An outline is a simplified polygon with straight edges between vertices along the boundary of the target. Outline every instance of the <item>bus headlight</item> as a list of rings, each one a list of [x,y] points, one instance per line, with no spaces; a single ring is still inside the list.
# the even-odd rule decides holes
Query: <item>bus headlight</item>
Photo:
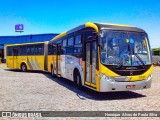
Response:
[[[110,78],[105,75],[106,74],[100,73],[99,75],[100,77],[105,79],[109,79]]]
[[[116,76],[118,77],[113,77],[111,78],[118,82],[125,81],[130,81],[130,78],[126,76]]]
[[[100,77],[103,79],[110,80],[111,81],[115,81],[119,82],[124,81],[130,81],[130,78],[126,76],[119,76],[113,77],[109,77],[102,73],[100,73]]]
[[[113,82],[115,82],[114,78],[113,80],[112,77],[109,77],[102,73],[100,73],[101,80],[102,79],[103,79]]]

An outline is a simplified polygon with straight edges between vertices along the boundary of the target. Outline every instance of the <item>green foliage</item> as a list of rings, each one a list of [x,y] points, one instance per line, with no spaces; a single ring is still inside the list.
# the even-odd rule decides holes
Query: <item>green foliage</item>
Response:
[[[152,51],[155,52],[160,52],[160,48],[153,48]]]

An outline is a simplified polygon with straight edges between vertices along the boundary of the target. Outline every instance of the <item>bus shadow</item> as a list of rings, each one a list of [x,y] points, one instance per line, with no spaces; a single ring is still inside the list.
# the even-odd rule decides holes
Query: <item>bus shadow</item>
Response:
[[[39,73],[46,74],[47,72],[40,70],[36,70],[32,71],[28,70],[28,71],[22,73]],[[17,69],[4,69],[5,71],[18,72],[23,72],[21,70]]]
[[[88,88],[83,88],[83,90],[79,90],[75,84],[73,82],[63,78],[52,78],[50,74],[43,74],[47,77],[53,81],[57,83],[62,86],[63,86],[72,91],[75,93],[76,93],[77,97],[79,97],[79,99],[84,100],[90,99],[95,100],[101,101],[106,100],[116,100],[131,99],[137,98],[146,97],[146,95],[140,94],[132,91],[128,91],[114,92],[104,92],[100,93],[95,91]]]

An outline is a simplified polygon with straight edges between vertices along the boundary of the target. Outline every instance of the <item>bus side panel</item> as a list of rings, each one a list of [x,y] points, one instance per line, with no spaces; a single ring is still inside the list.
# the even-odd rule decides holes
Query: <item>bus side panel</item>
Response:
[[[26,56],[26,57],[25,61],[22,62],[25,62],[27,66],[27,70],[33,70],[33,67],[31,63],[30,56]]]
[[[48,72],[51,72],[51,64],[53,67],[55,75],[56,73],[56,55],[48,55]]]
[[[40,70],[44,70],[44,55],[40,55],[42,56],[35,56],[35,61],[36,67],[38,67],[37,69]],[[40,69],[39,67],[40,66]]]
[[[26,62],[27,64],[26,59],[28,57],[24,56],[18,56],[18,68],[21,69],[21,65],[23,62],[27,65]],[[27,68],[28,68],[29,67],[27,67]]]
[[[27,65],[27,69],[30,70],[44,70],[44,56],[42,55],[37,55],[35,56],[27,56],[25,61]],[[22,64],[22,61],[21,62]]]
[[[55,55],[53,55],[52,62],[54,70],[55,75],[57,70],[56,67],[56,60],[57,56]]]
[[[51,72],[51,66],[53,63],[52,64],[52,59],[53,55],[48,55],[48,72]]]
[[[6,56],[6,63],[8,68],[13,68],[13,56]]]
[[[63,55],[63,58],[61,55],[62,60],[61,61],[61,73],[62,77],[63,77],[69,80],[74,81],[73,76],[74,70],[77,69],[78,69],[79,72],[81,76],[82,84],[84,84],[84,77],[82,76],[84,76],[82,68],[82,65],[81,67],[79,60],[80,62],[80,58],[76,57],[77,56],[67,55]]]
[[[17,62],[16,60],[17,64],[17,68],[20,69],[21,69],[21,66],[22,56],[17,56]]]

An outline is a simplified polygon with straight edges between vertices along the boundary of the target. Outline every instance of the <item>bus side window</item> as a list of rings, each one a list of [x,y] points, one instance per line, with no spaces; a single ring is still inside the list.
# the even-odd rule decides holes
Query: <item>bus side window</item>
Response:
[[[52,44],[53,50],[52,48],[53,52],[53,55],[56,55],[56,44]]]
[[[30,55],[30,48],[27,44],[27,55]]]
[[[77,44],[81,44],[81,35],[77,35],[75,38],[75,46]]]
[[[53,50],[53,45],[54,44],[50,43],[48,45],[48,55],[53,55],[54,51]]]
[[[39,45],[39,54],[42,55],[44,54],[44,44],[40,44],[42,45]]]
[[[95,31],[89,31],[84,33],[83,34],[83,39],[86,40],[95,40],[97,36],[98,35],[93,32]]]
[[[13,48],[13,54],[14,56],[18,56],[18,47],[14,47],[16,48]]]
[[[39,45],[35,45],[35,55],[43,55],[44,53],[44,45],[42,44],[37,44]]]
[[[62,43],[58,43],[57,46],[57,52],[56,50],[57,54],[57,55],[61,55],[62,53]]]
[[[74,52],[74,47],[73,49],[74,41],[74,37],[70,37],[69,39],[68,37],[68,44],[66,48],[66,53],[69,54],[73,54]]]
[[[28,45],[27,48],[27,55],[34,55],[34,45]]]
[[[74,52],[74,54],[79,53],[83,52],[82,51],[82,44],[80,43],[82,43],[81,39],[81,35],[77,35],[75,38]]]
[[[26,46],[20,46],[18,50],[19,50],[18,55],[21,56],[26,55]]]
[[[64,39],[62,45],[62,53],[60,54],[65,54],[66,52],[67,40],[68,39]]]
[[[13,54],[12,50],[13,52],[13,47],[9,47],[11,46],[7,47],[7,56],[12,56],[13,55],[12,52]]]
[[[74,37],[70,37],[68,40],[68,46],[73,46],[74,42]]]
[[[66,47],[67,43],[67,39],[64,39],[63,42],[63,47]]]

